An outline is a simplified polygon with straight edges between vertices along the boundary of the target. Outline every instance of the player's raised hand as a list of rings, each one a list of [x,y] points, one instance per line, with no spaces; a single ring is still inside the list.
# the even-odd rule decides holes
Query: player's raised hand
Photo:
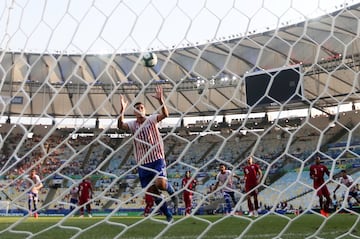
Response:
[[[125,100],[123,95],[120,95],[120,100],[121,110],[124,111],[125,111],[126,108],[128,104],[129,103]]]
[[[158,100],[158,101],[162,103],[164,102],[163,95],[163,90],[161,86],[157,86],[156,89],[155,95],[152,96]]]

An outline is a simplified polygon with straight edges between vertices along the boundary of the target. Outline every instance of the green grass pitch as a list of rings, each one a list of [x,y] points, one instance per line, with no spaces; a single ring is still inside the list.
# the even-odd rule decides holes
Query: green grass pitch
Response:
[[[314,214],[304,214],[296,217],[291,215],[264,215],[255,219],[244,216],[223,216],[219,215],[209,216],[200,216],[186,217],[176,216],[174,222],[171,224],[166,223],[163,216],[145,218],[141,217],[97,217],[89,218],[67,217],[41,217],[37,219],[23,217],[0,217],[0,239],[6,239],[34,238],[45,239],[59,239],[72,238],[87,239],[130,238],[167,238],[171,239],[210,238],[217,238],[221,239],[230,238],[289,238],[293,239],[300,238],[360,238],[360,216],[356,214],[335,214],[327,218]]]

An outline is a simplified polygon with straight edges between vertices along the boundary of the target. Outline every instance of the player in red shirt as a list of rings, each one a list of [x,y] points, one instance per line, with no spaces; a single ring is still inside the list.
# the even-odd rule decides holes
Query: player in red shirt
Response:
[[[144,200],[145,198],[145,205],[146,203],[144,210],[144,215],[145,217],[149,215],[151,212],[152,208],[154,205],[154,200],[152,195],[146,192],[145,195]]]
[[[326,173],[329,177],[330,173],[328,169],[325,165],[321,164],[320,156],[316,156],[315,159],[315,164],[311,165],[310,168],[310,178],[313,179],[313,186],[315,190],[316,188],[317,194],[318,198],[319,196],[320,213],[325,216],[328,216],[329,208],[331,201],[330,193],[325,183],[324,177]],[[323,198],[325,196],[326,200],[324,205]]]
[[[90,180],[84,178],[80,184],[79,185],[79,199],[80,213],[80,217],[83,217],[84,215],[84,206],[86,207],[88,215],[88,217],[92,217],[91,212],[91,208],[90,201],[92,197],[93,192],[92,187]]]
[[[258,201],[258,191],[257,187],[261,181],[262,177],[262,172],[259,165],[254,163],[251,155],[247,160],[247,166],[244,167],[243,172],[244,170],[245,184],[245,188],[249,212],[249,216],[253,216],[257,217],[258,215],[259,204]],[[252,202],[252,196],[253,197],[253,201],[255,202]]]
[[[185,215],[187,216],[191,214],[192,206],[192,202],[193,192],[195,189],[197,183],[196,179],[192,179],[190,171],[186,171],[185,176],[182,180],[182,187],[185,188],[186,188],[183,193],[183,197],[185,205]]]

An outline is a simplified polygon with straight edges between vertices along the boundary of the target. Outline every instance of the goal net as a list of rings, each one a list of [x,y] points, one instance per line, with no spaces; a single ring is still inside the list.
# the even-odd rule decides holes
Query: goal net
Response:
[[[360,3],[356,1],[279,1],[220,1],[130,1],[36,1],[4,0],[0,3],[0,186],[0,234],[6,238],[269,238],[360,238],[360,181],[359,80],[360,52],[359,29]],[[159,123],[159,130],[163,139],[168,182],[175,190],[163,191],[160,204],[147,205],[146,189],[141,187],[138,172],[140,164],[135,160],[133,142],[137,135],[117,127],[121,104],[120,95],[128,103],[124,115],[126,124],[135,119],[133,104],[142,102],[148,114],[162,113],[162,107],[156,98],[158,88],[163,88],[164,102],[170,115]],[[246,182],[246,168],[249,156],[258,165],[262,175],[258,185],[250,191]],[[85,179],[92,187],[92,196],[86,204],[80,205],[75,191]],[[217,186],[221,163],[232,173],[224,183]],[[158,58],[154,67],[144,66],[143,55],[150,51]],[[34,168],[44,186],[37,193],[31,190],[40,183],[29,176]],[[160,209],[165,202],[174,219],[168,222]],[[314,181],[318,180],[317,170],[325,169],[324,181],[314,188]],[[190,208],[184,201],[189,186],[193,186]],[[249,206],[247,199],[257,193],[258,205]],[[323,166],[310,170],[318,156]],[[190,170],[190,178],[184,187],[183,179]],[[225,185],[233,180],[230,193]],[[319,190],[326,185],[329,193]]]

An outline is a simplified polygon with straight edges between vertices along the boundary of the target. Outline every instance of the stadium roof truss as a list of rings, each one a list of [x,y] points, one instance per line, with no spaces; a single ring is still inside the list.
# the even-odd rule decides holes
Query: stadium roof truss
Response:
[[[54,117],[71,116],[86,116],[107,117],[117,115],[119,110],[119,95],[123,93],[129,102],[143,101],[150,113],[159,107],[151,98],[157,84],[162,84],[171,115],[208,115],[215,111],[226,114],[248,112],[249,108],[246,104],[244,76],[247,72],[251,72],[261,69],[267,70],[297,64],[302,64],[304,101],[286,105],[283,109],[312,105],[320,108],[336,105],[343,102],[359,102],[359,76],[360,48],[359,29],[360,5],[354,5],[325,16],[266,32],[237,37],[232,39],[214,42],[204,45],[196,45],[180,48],[157,51],[158,63],[154,68],[147,68],[139,64],[141,56],[139,53],[101,55],[54,53],[29,53],[4,51],[0,52],[1,104],[3,115],[50,116]],[[280,105],[256,107],[250,111],[271,111]],[[21,103],[13,101],[17,97],[21,98]]]

